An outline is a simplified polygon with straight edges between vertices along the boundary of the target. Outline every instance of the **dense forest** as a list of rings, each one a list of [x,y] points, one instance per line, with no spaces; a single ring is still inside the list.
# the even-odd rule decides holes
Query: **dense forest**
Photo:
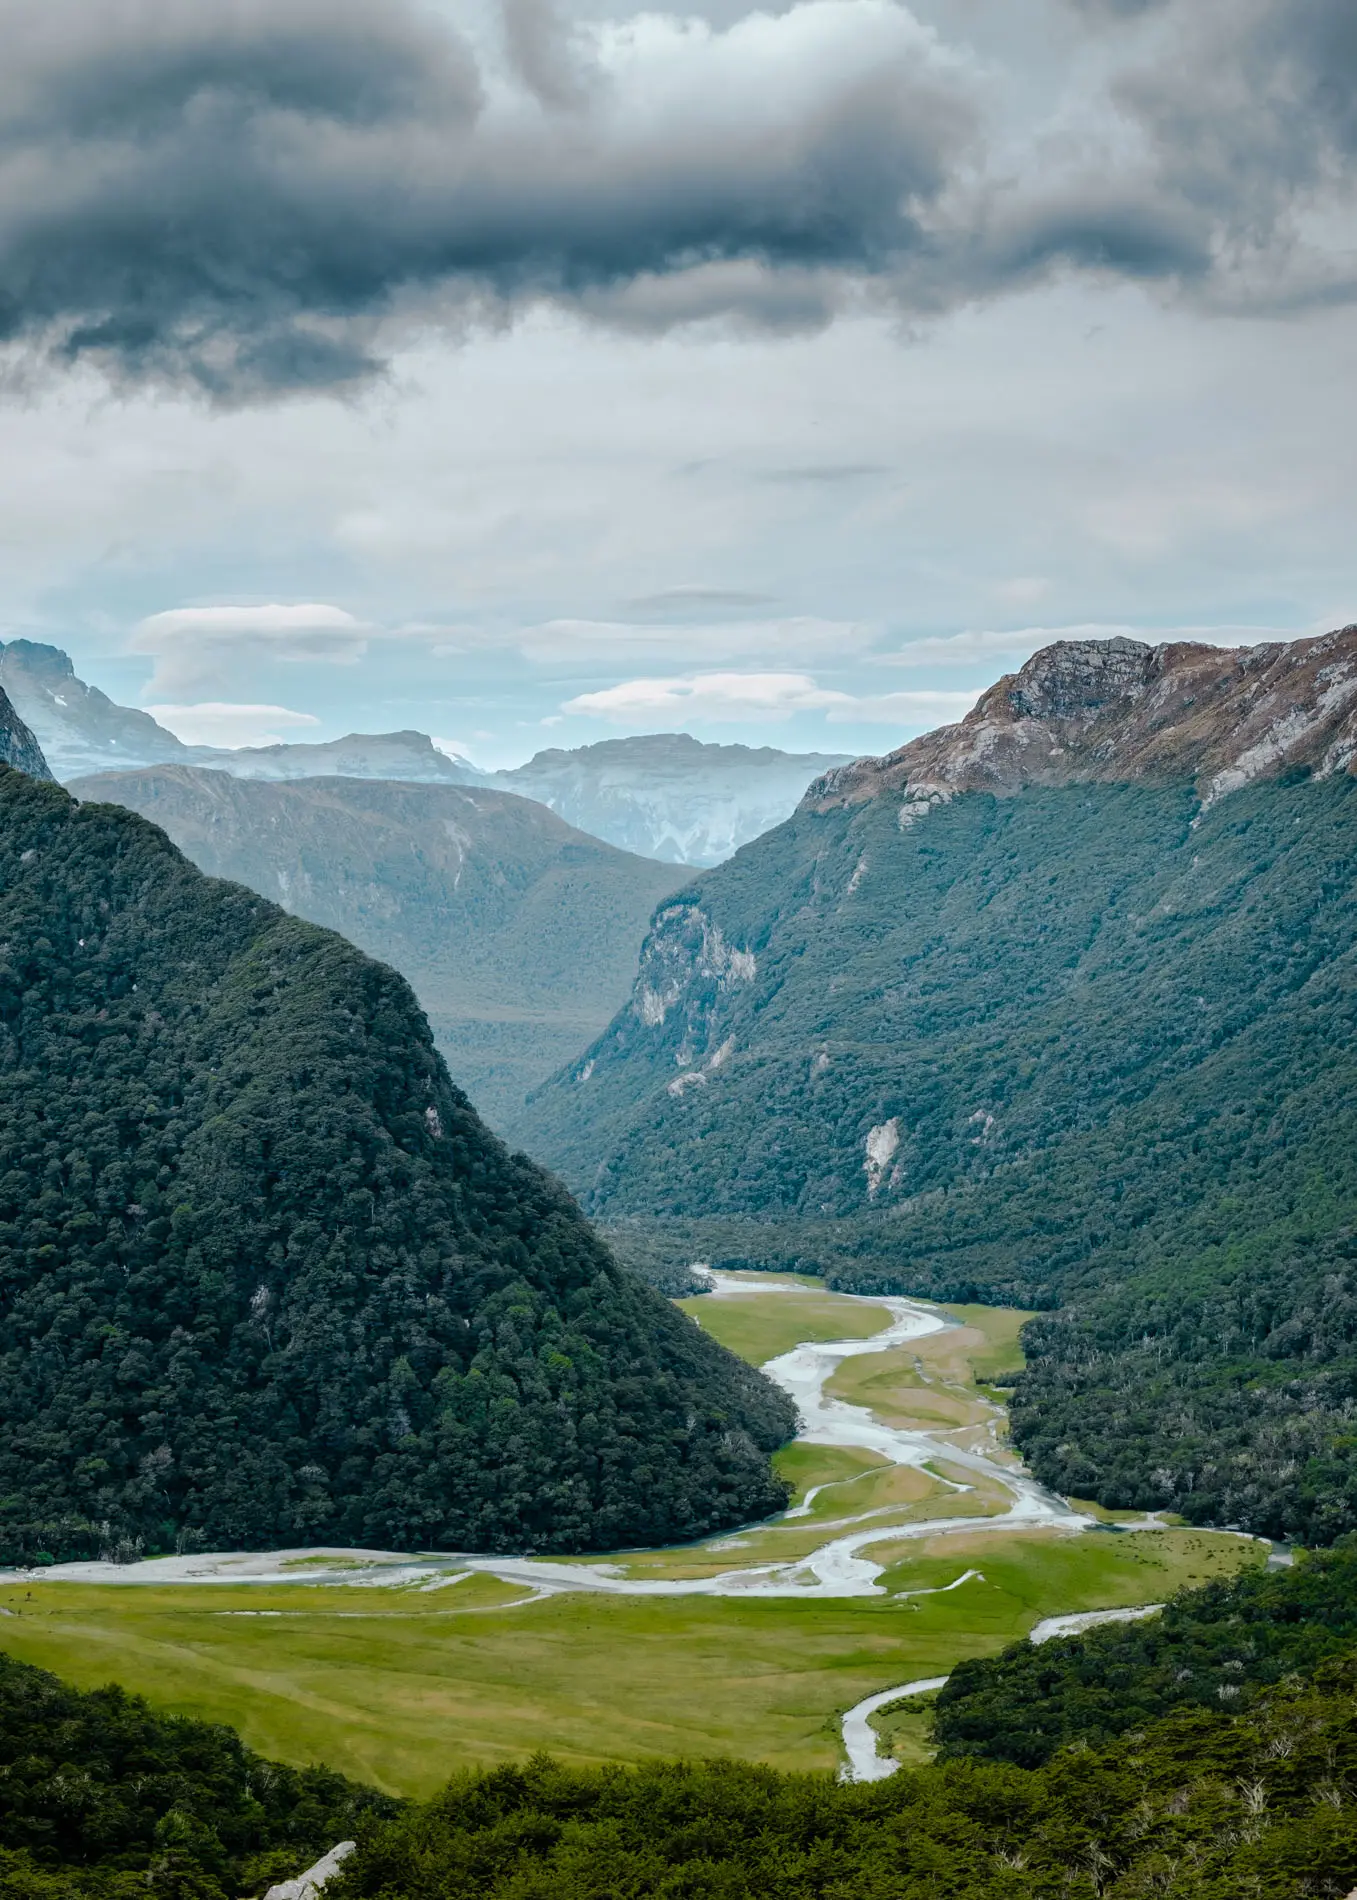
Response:
[[[341,1838],[358,1842],[325,1900],[942,1900],[1307,1900],[1341,1900],[1357,1883],[1357,1545],[1350,1543],[1284,1573],[1254,1571],[1182,1596],[1160,1617],[962,1665],[938,1700],[939,1761],[863,1786],[736,1761],[648,1762],[636,1767],[573,1768],[546,1757],[458,1776],[428,1803],[395,1803],[318,1769],[299,1772],[258,1760],[225,1730],[158,1716],[117,1689],[79,1695],[37,1670],[0,1660],[0,1900],[227,1899],[306,1866]]]
[[[404,1548],[573,1550],[687,1538],[764,1514],[784,1502],[766,1456],[794,1427],[789,1400],[616,1264],[554,1181],[491,1136],[449,1078],[407,984],[345,942],[193,869],[155,828],[121,809],[76,805],[60,788],[0,769],[0,1562],[320,1542]]]
[[[143,1900],[148,1893],[170,1900],[230,1900],[290,1877],[372,1821],[395,1815],[399,1804],[324,1768],[296,1770],[254,1755],[229,1728],[156,1713],[141,1699],[116,1688],[77,1692],[47,1673],[0,1654],[0,1900]]]
[[[77,798],[120,804],[159,824],[200,870],[244,884],[298,916],[340,933],[364,951],[394,966],[411,982],[452,1074],[493,1126],[520,1110],[525,1095],[594,1036],[626,997],[651,911],[685,874],[577,832],[544,806],[502,790],[352,777],[318,777],[285,783],[232,777],[226,771],[170,765],[73,780],[69,788]]]
[[[960,796],[916,819],[894,791],[852,808],[806,811],[682,892],[658,913],[631,1008],[531,1105],[531,1140],[638,1256],[670,1268],[696,1258],[822,1269],[833,1286],[1040,1307],[1013,1408],[1014,1435],[1041,1478],[1066,1492],[1321,1542],[1357,1525],[1357,879],[1357,782],[1294,774],[1237,791],[1203,810],[1191,785],[1087,784]]]
[[[977,1758],[1035,1768],[1072,1743],[1100,1745],[1185,1707],[1242,1708],[1283,1680],[1352,1651],[1357,1644],[1357,1538],[1348,1536],[1330,1551],[1312,1553],[1293,1567],[1253,1569],[1178,1596],[1160,1614],[1143,1620],[1106,1625],[1077,1637],[1014,1645],[996,1657],[959,1663],[936,1698],[932,1735],[942,1759]]]

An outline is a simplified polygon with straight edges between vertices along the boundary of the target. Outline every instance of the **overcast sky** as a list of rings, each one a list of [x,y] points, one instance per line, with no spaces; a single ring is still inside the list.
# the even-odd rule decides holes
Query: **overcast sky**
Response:
[[[1070,629],[1251,642],[1357,619],[1357,10],[1349,0],[871,0],[820,0],[751,13],[732,0],[674,14],[353,0],[0,0],[0,428],[0,630],[66,646],[83,676],[193,738],[233,743],[415,726],[491,765],[617,733],[675,729],[803,749],[879,752],[958,714],[996,674]]]

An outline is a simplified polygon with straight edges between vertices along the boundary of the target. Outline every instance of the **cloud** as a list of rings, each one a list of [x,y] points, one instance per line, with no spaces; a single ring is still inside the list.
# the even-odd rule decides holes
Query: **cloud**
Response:
[[[1004,78],[924,26],[897,0],[808,0],[720,24],[654,12],[563,27],[547,0],[504,0],[502,41],[476,48],[444,15],[409,0],[29,0],[0,1],[0,338],[14,374],[90,361],[117,383],[187,387],[231,404],[313,389],[351,390],[377,375],[398,342],[431,326],[455,335],[545,302],[642,334],[715,318],[773,332],[812,328],[867,299],[917,318],[1078,272],[1186,290],[1208,305],[1280,310],[1357,294],[1351,262],[1300,231],[1306,215],[1349,205],[1357,134],[1357,17],[1349,0],[1107,0],[1078,7],[1104,54],[1072,65],[1068,99],[1019,135],[1005,117]],[[780,477],[828,482],[870,472],[826,464]]]
[[[747,306],[754,322],[819,321],[834,306],[836,273],[873,273],[924,241],[924,211],[938,200],[977,128],[971,69],[893,0],[804,0],[779,16],[755,11],[723,29],[653,13],[563,34],[539,0],[512,0],[505,20],[509,70],[495,71],[448,22],[408,0],[117,0],[91,10],[85,0],[0,0],[0,335],[51,360],[93,359],[119,378],[190,385],[224,400],[361,381],[378,366],[376,326],[401,312],[457,324],[475,310],[552,299],[646,326]],[[687,276],[691,292],[669,307],[664,285]]]
[[[632,613],[666,618],[699,612],[725,612],[773,604],[776,596],[767,593],[693,585],[682,585],[654,593],[636,596],[624,602],[623,606]]]
[[[920,690],[858,695],[838,694],[827,711],[827,721],[833,725],[866,724],[931,727],[955,722],[971,709],[979,695],[973,691]]]
[[[822,688],[808,675],[791,673],[710,673],[679,677],[631,680],[600,691],[582,694],[566,702],[562,710],[568,714],[585,714],[625,723],[653,720],[707,722],[786,719],[799,712],[824,710],[846,696]]]
[[[811,615],[764,621],[678,622],[621,622],[562,619],[524,630],[515,641],[524,656],[539,664],[564,665],[652,660],[730,662],[741,659],[771,658],[810,661],[841,655],[846,644],[862,645],[861,629],[853,623],[824,620]]]
[[[891,472],[888,464],[859,462],[854,463],[816,464],[767,470],[756,478],[767,483],[793,485],[831,485],[870,478]]]
[[[931,692],[855,695],[819,686],[814,677],[795,673],[719,673],[631,680],[600,691],[580,695],[566,702],[562,709],[566,714],[589,715],[623,723],[666,721],[681,724],[784,720],[805,712],[822,712],[835,724],[866,722],[897,725],[959,716],[975,702],[971,693]]]
[[[204,702],[184,705],[156,704],[148,708],[153,717],[187,744],[230,748],[282,744],[281,732],[285,729],[315,727],[321,722],[314,716],[275,705],[220,702]]]
[[[129,644],[131,652],[155,656],[155,666],[147,692],[184,695],[229,690],[228,680],[242,668],[270,661],[353,664],[364,655],[372,630],[340,608],[319,603],[181,608],[158,613],[138,623]]]
[[[903,667],[938,666],[987,663],[997,658],[1011,657],[1024,659],[1044,644],[1049,644],[1051,635],[1042,629],[1016,630],[972,630],[946,636],[928,636],[913,640],[897,652],[877,656],[883,664]]]

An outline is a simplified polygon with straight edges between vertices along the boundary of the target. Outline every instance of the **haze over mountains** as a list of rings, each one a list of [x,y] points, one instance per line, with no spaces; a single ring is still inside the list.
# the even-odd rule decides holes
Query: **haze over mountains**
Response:
[[[496,1125],[520,1113],[524,1096],[591,1040],[627,996],[651,913],[686,875],[681,869],[626,853],[573,829],[541,805],[499,790],[346,777],[309,778],[286,784],[233,777],[220,770],[177,764],[70,781],[77,798],[126,806],[157,823],[201,870],[248,885],[296,915],[340,932],[368,953],[394,965],[413,985],[456,1082]]]
[[[1060,643],[993,688],[964,722],[819,780],[793,819],[686,887],[658,912],[631,1001],[597,1041],[532,1100],[516,1132],[567,1177],[596,1215],[636,1222],[680,1256],[827,1265],[837,1284],[1061,1307],[1028,1331],[1029,1370],[1013,1406],[1014,1429],[1041,1476],[1064,1491],[1321,1540],[1357,1523],[1357,1474],[1343,1435],[1357,1384],[1357,778],[1357,628],[1318,639],[1235,651],[1126,641]]]
[[[704,744],[685,732],[611,739],[571,751],[542,751],[522,767],[493,775],[492,782],[542,801],[572,824],[631,851],[676,864],[709,866],[723,861],[741,846],[790,816],[812,779],[849,760],[846,755],[789,754],[770,747]]]
[[[611,740],[569,751],[545,750],[521,767],[492,774],[438,749],[427,735],[413,731],[351,735],[332,741],[233,748],[186,745],[143,710],[122,707],[78,678],[68,654],[53,646],[17,639],[0,648],[0,684],[35,734],[56,777],[66,784],[79,777],[162,764],[205,766],[241,778],[289,781],[324,776],[489,787],[539,801],[578,829],[633,853],[673,864],[710,865],[721,861],[744,843],[791,814],[810,781],[847,760],[846,755],[790,754],[766,747],[703,744],[684,732]]]

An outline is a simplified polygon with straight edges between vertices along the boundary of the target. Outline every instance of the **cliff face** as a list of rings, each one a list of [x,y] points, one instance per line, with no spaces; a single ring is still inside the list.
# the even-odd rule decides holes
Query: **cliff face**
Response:
[[[1320,778],[1352,770],[1357,751],[1357,624],[1311,639],[1232,650],[1181,642],[1154,647],[1128,639],[1056,642],[991,688],[962,722],[922,736],[884,758],[861,760],[821,777],[807,792],[805,804],[815,811],[856,804],[890,790],[908,793],[905,820],[962,791],[1014,792],[1025,786],[1101,781],[1193,784],[1206,804],[1254,780],[1304,766]]]
[[[36,779],[50,780],[52,776],[37,740],[18,714],[4,692],[0,689],[0,764],[8,765]]]

